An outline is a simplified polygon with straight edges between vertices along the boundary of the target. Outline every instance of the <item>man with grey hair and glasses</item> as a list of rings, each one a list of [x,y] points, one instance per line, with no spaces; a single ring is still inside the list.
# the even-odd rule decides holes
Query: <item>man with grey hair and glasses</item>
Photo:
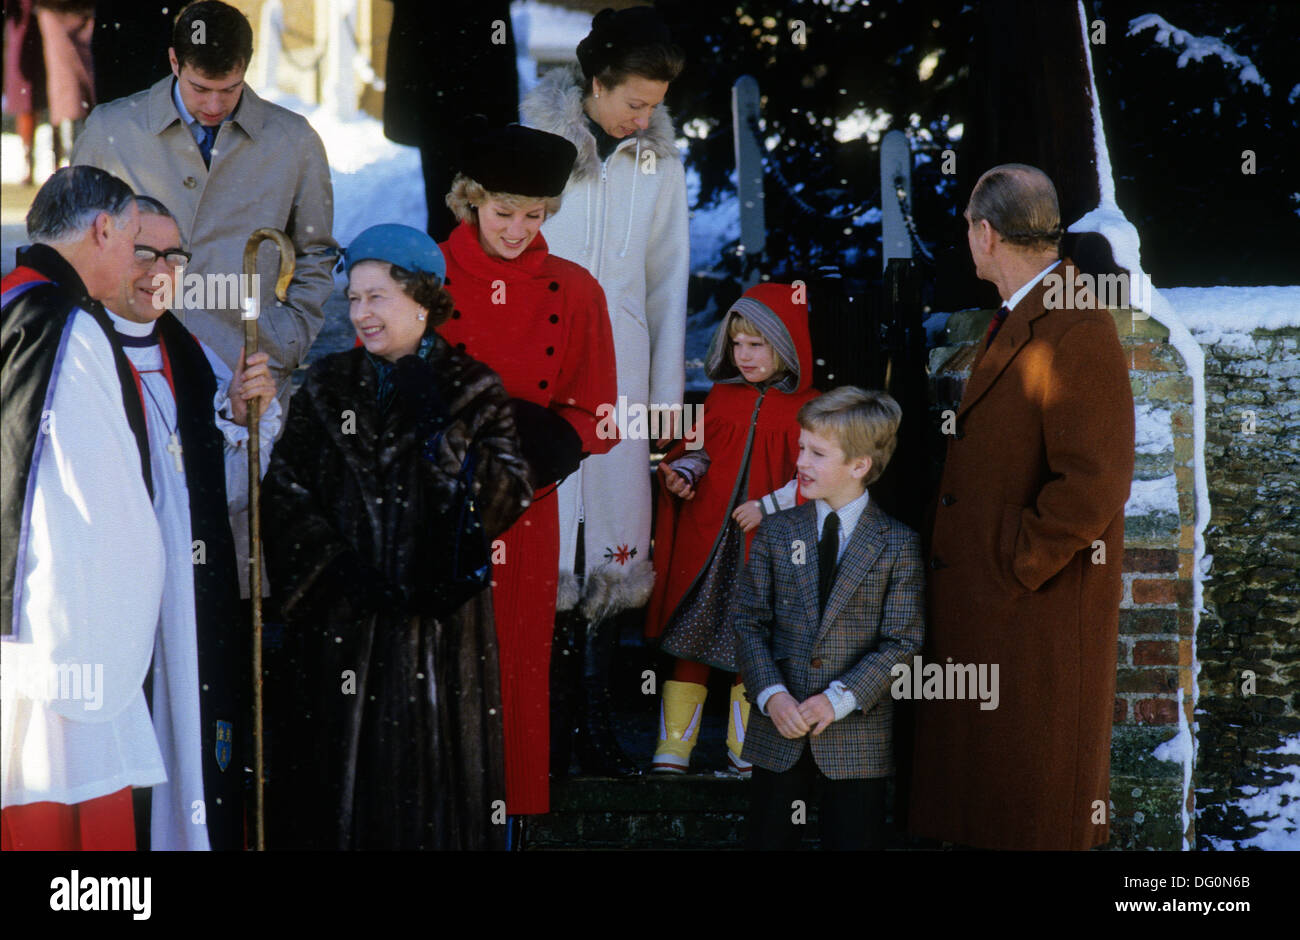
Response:
[[[166,784],[135,791],[137,847],[155,850],[233,850],[243,846],[243,784],[251,727],[247,716],[247,664],[251,638],[240,610],[236,557],[229,512],[247,505],[248,401],[261,400],[262,471],[280,426],[280,411],[266,353],[242,356],[234,377],[217,354],[192,334],[167,307],[167,299],[178,296],[180,272],[189,259],[176,219],[165,205],[147,195],[135,197],[141,224],[134,251],[140,266],[132,278],[123,278],[116,296],[106,299],[108,312],[128,360],[145,417],[154,490],[153,504],[162,535],[166,569],[151,672],[144,683],[167,776]]]
[[[167,778],[142,687],[153,651],[164,581],[164,547],[154,506],[147,426],[131,370],[104,303],[140,273],[135,247],[141,220],[130,187],[96,167],[78,166],[57,171],[38,192],[26,219],[31,245],[18,250],[18,267],[4,279],[0,301],[0,477],[2,481],[0,639],[3,643],[3,680],[0,684],[0,811],[3,850],[127,850],[135,848],[131,788],[156,786]]]

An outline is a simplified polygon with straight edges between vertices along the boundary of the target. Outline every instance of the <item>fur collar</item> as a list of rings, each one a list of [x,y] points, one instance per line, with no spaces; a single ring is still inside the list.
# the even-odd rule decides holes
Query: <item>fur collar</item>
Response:
[[[553,69],[544,76],[522,103],[521,112],[525,124],[567,138],[577,147],[578,155],[572,175],[574,181],[598,176],[600,164],[595,137],[588,128],[582,105],[582,75],[577,65]],[[654,110],[648,129],[640,134],[642,147],[653,151],[660,160],[678,156],[671,119],[665,106],[661,105]]]

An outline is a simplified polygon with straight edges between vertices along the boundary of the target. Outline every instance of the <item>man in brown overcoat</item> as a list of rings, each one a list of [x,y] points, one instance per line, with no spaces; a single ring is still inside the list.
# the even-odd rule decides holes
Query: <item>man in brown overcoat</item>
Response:
[[[1011,163],[988,170],[976,184],[967,209],[968,239],[978,276],[995,284],[1005,303],[979,347],[951,435],[933,521],[928,558],[930,621],[922,662],[954,675],[953,665],[986,665],[1000,687],[993,699],[958,698],[954,682],[943,684],[944,697],[917,701],[909,829],[916,835],[990,849],[1085,849],[1108,842],[1109,769],[1125,507],[1134,465],[1134,411],[1127,366],[1111,315],[1076,285],[1077,270],[1069,259],[1058,259],[1060,220],[1055,187],[1042,170]]]

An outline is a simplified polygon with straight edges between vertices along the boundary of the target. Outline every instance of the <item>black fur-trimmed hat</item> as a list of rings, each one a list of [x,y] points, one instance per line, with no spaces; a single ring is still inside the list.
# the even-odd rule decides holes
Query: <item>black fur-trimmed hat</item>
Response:
[[[591,32],[577,45],[576,54],[585,79],[599,75],[608,65],[620,61],[628,50],[645,45],[673,43],[672,35],[659,13],[652,7],[634,7],[617,11],[607,7],[593,17]]]
[[[576,147],[564,137],[514,123],[501,127],[492,127],[485,116],[475,114],[462,124],[460,172],[477,182],[488,191],[540,198],[558,197],[564,190],[577,157]]]

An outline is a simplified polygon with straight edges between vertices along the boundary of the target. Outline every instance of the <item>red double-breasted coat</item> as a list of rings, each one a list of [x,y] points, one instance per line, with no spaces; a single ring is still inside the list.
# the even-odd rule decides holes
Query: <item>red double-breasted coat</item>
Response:
[[[452,317],[437,329],[448,342],[498,372],[509,395],[555,410],[575,428],[587,453],[606,453],[618,440],[599,436],[598,406],[617,404],[616,359],[603,290],[583,267],[550,254],[540,232],[521,255],[511,261],[488,256],[481,247],[476,226],[462,222],[441,246],[447,265],[446,286],[456,304]],[[551,485],[534,493],[534,502],[494,546],[493,593],[501,672],[508,814],[537,814],[549,811],[549,664],[555,615],[559,548],[558,511]]]

